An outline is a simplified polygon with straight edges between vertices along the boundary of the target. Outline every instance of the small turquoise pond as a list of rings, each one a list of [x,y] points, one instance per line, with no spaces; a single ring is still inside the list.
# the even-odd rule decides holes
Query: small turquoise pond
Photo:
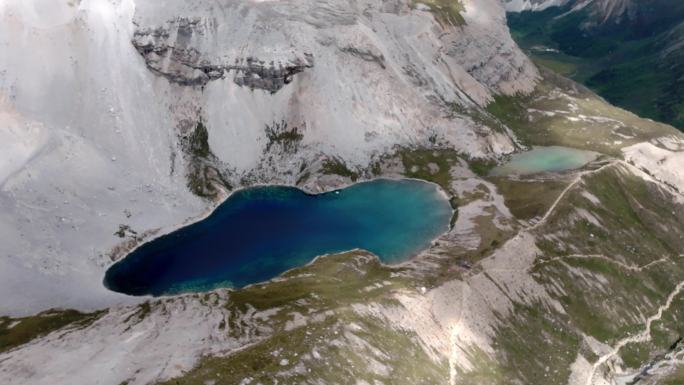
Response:
[[[512,155],[509,161],[491,170],[490,175],[495,176],[499,176],[515,174],[522,175],[544,172],[557,172],[579,168],[596,159],[599,154],[595,152],[582,150],[559,146],[550,146],[546,147],[533,147],[531,151],[519,153]]]
[[[296,188],[271,186],[246,189],[234,193],[206,219],[163,236],[143,245],[115,264],[105,274],[104,285],[111,290],[131,295],[158,295],[207,290],[217,287],[240,287],[272,278],[287,270],[310,262],[315,256],[360,248],[373,252],[385,262],[392,263],[403,261],[427,248],[434,239],[447,230],[452,212],[451,206],[435,185],[414,180],[378,180],[357,184],[341,190],[317,195],[307,194]]]

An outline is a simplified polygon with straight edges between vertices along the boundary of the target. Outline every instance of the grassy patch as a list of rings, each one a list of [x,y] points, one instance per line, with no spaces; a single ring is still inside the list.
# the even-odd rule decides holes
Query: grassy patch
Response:
[[[641,321],[638,314],[647,314],[655,310],[654,306],[648,302],[648,299],[656,300],[660,295],[666,295],[667,289],[654,291],[647,274],[637,274],[623,270],[610,262],[599,259],[577,259],[567,258],[563,264],[557,262],[539,265],[535,270],[535,276],[543,285],[561,287],[564,293],[557,298],[570,317],[569,322],[576,329],[605,343],[611,344],[630,333],[638,332]],[[597,286],[605,288],[600,290]]]
[[[564,76],[571,77],[577,73],[579,64],[578,64],[576,59],[560,54],[529,53],[530,57],[537,66],[544,67]]]
[[[468,164],[470,169],[477,175],[482,177],[486,177],[490,173],[493,168],[497,166],[497,162],[490,159],[473,158],[468,160]]]
[[[496,186],[499,193],[504,196],[505,204],[516,218],[524,220],[529,220],[534,218],[541,217],[545,214],[569,182],[559,180],[514,179],[503,177],[497,177],[491,179]]]
[[[0,352],[6,351],[10,349],[27,343],[34,339],[48,334],[51,332],[69,327],[85,327],[100,318],[107,311],[101,311],[93,313],[82,313],[75,310],[49,310],[33,316],[18,318],[0,317]]]
[[[489,255],[507,240],[514,235],[514,230],[510,229],[505,230],[498,227],[494,222],[494,214],[492,213],[493,209],[487,209],[484,211],[490,211],[488,214],[479,216],[474,219],[477,233],[480,237],[480,243],[476,252],[470,254],[470,255],[467,259],[474,263]]]
[[[451,109],[455,117],[456,116],[468,116],[476,123],[499,132],[505,132],[505,127],[501,121],[485,109],[478,107],[465,107],[457,103],[451,103]]]
[[[320,257],[310,264],[290,271],[284,274],[281,279],[266,283],[247,287],[230,294],[230,306],[242,310],[252,307],[258,310],[264,310],[292,304],[299,300],[305,300],[316,305],[317,310],[348,304],[354,301],[360,301],[372,299],[374,294],[380,294],[393,287],[397,288],[406,285],[404,281],[395,278],[391,279],[392,272],[398,272],[397,268],[384,267],[377,258],[365,252],[353,252],[345,253]],[[387,281],[391,284],[380,291],[365,291],[367,287],[376,283]]]
[[[341,160],[336,158],[330,159],[325,159],[322,164],[322,170],[323,174],[336,175],[349,178],[353,181],[356,181],[359,177],[358,172],[353,171],[349,169],[345,163]]]
[[[465,352],[460,353],[465,355],[472,366],[469,370],[465,371],[456,366],[456,383],[460,385],[477,385],[486,384],[507,385],[514,382],[514,381],[496,358],[489,355],[477,346],[472,345],[460,348]]]
[[[429,358],[411,334],[394,330],[379,319],[360,316],[352,311],[343,309],[330,316],[295,329],[276,333],[254,344],[223,357],[204,357],[198,366],[179,378],[169,380],[161,385],[203,385],[210,383],[240,384],[249,379],[251,383],[289,383],[293,384],[306,383],[349,384],[365,381],[366,383],[419,384],[445,383],[448,378],[448,368],[445,362],[435,363]]]
[[[684,381],[684,365],[681,365],[670,374],[659,380],[659,385],[681,385]]]
[[[165,385],[203,385],[209,383],[237,384],[248,379],[253,383],[337,383],[354,383],[359,380],[398,384],[423,384],[444,383],[448,377],[447,362],[434,362],[424,352],[415,335],[404,331],[395,330],[382,319],[362,315],[350,309],[352,304],[382,303],[386,306],[399,306],[388,294],[407,287],[409,281],[395,276],[401,269],[382,266],[376,258],[364,252],[356,251],[321,257],[310,264],[290,271],[277,280],[244,288],[230,293],[226,306],[234,317],[228,320],[227,333],[238,332],[248,326],[237,316],[253,310],[260,311],[278,309],[268,316],[267,326],[256,332],[258,337],[254,343],[224,356],[209,356],[202,358],[198,365],[180,377],[161,383]],[[295,312],[307,318],[303,324],[287,327]]]
[[[466,24],[462,14],[466,10],[460,0],[414,0],[413,3],[414,8],[418,4],[424,4],[430,7],[431,12],[435,15],[435,19],[443,26],[461,26]]]
[[[200,118],[194,130],[190,134],[187,139],[189,153],[194,157],[203,158],[207,158],[212,154],[208,143],[208,137],[209,139],[208,131],[206,127]]]
[[[459,157],[456,151],[449,149],[403,149],[398,152],[404,168],[404,175],[407,177],[429,181],[437,184],[448,193],[451,189],[451,167],[457,164]]]
[[[147,317],[151,312],[151,303],[148,301],[137,305],[136,311],[126,318],[123,323],[126,324],[134,318],[139,321],[141,321]]]
[[[209,136],[208,131],[201,118],[191,131],[185,135],[181,137],[181,146],[188,160],[188,168],[186,173],[187,181],[187,185],[190,191],[197,196],[208,199],[216,199],[219,195],[221,188],[232,189],[230,183],[217,166],[219,162],[211,150],[208,141]]]
[[[216,199],[221,191],[218,185],[230,189],[231,189],[230,183],[219,170],[215,167],[205,163],[198,163],[190,165],[187,176],[187,185],[191,192],[197,196],[209,199]]]
[[[266,151],[270,151],[274,145],[278,145],[287,153],[293,153],[297,151],[299,144],[304,137],[302,133],[300,133],[297,127],[289,128],[287,122],[283,121],[280,123],[274,122],[274,125],[266,125],[266,133],[268,141],[266,147]]]
[[[681,235],[683,208],[672,202],[672,197],[654,185],[616,166],[586,177],[582,186],[570,191],[556,208],[545,224],[538,229],[539,246],[544,252],[544,258],[566,255],[562,259],[549,262],[538,262],[532,273],[539,282],[555,290],[549,290],[563,306],[576,328],[606,343],[613,343],[622,337],[641,331],[644,317],[654,313],[684,275],[684,261],[677,257],[684,245]],[[625,351],[625,358],[631,365],[644,360],[646,352],[630,348]],[[670,257],[672,261],[654,265],[642,271],[627,270],[619,264],[642,266],[663,257]],[[614,260],[570,257],[566,254],[603,255]],[[679,336],[680,331],[676,330],[662,339],[661,345],[668,345]],[[582,194],[582,187],[601,202],[597,205]],[[579,208],[590,214],[594,219],[578,214]]]
[[[662,136],[676,134],[678,130],[666,125],[642,119],[624,110],[614,107],[585,88],[548,70],[542,70],[543,79],[538,83],[534,92],[529,95],[507,96],[497,95],[494,101],[487,106],[487,111],[512,130],[524,145],[552,146],[556,145],[594,151],[613,156],[621,156],[621,148]]]
[[[575,361],[581,338],[562,315],[552,311],[542,303],[537,302],[531,305],[516,304],[511,316],[506,319],[497,331],[497,335],[494,344],[500,353],[499,358],[501,369],[509,377],[530,385],[563,384],[568,382],[572,363]]]
[[[684,239],[680,237],[681,222],[684,217],[684,209],[672,201],[672,197],[657,186],[617,167],[613,167],[584,178],[585,189],[600,201],[600,205],[595,205],[582,195],[580,188],[571,191],[557,207],[547,223],[539,230],[539,234],[559,234],[557,245],[564,243],[572,245],[577,252],[587,254],[602,254],[623,259],[628,262],[641,265],[664,256],[677,256],[684,247]],[[577,208],[582,208],[598,220],[598,224],[579,215]]]
[[[619,353],[626,367],[634,369],[641,368],[649,364],[654,364],[664,360],[666,355],[674,351],[681,351],[682,347],[682,338],[684,334],[684,295],[680,294],[679,296],[675,297],[670,307],[663,314],[662,318],[652,324],[650,340],[643,342],[627,344]],[[660,302],[665,302],[663,297]]]

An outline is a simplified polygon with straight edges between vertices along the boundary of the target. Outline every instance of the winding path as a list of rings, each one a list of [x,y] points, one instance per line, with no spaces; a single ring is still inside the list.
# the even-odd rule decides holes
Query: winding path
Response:
[[[669,309],[675,298],[684,291],[684,280],[676,286],[666,299],[665,303],[658,308],[657,312],[644,321],[642,331],[635,335],[628,336],[618,341],[609,352],[599,357],[592,366],[587,378],[585,385],[594,385],[594,379],[598,370],[612,358],[616,356],[623,347],[631,343],[648,341],[651,337],[651,331],[653,323],[660,320],[665,312]],[[608,168],[617,165],[623,165],[631,169],[635,167],[624,161],[619,159],[613,159],[596,169],[579,172],[569,185],[562,191],[539,221],[527,227],[522,228],[519,233],[530,233],[546,224],[557,207],[574,187],[583,182],[583,178],[590,175],[599,173]],[[633,265],[618,261],[607,256],[599,254],[573,254],[536,262],[528,270],[535,265],[552,262],[568,258],[594,258],[604,260],[631,272],[640,272],[661,263],[672,261],[671,257],[663,257],[642,265]],[[449,359],[450,379],[450,384],[455,384],[456,378],[455,364],[456,344],[458,333],[455,327],[450,334],[450,344],[452,348]],[[484,271],[470,272],[471,276],[482,274]],[[510,270],[508,269],[491,269],[487,270]],[[659,184],[664,184],[657,180],[653,180]],[[684,258],[684,254],[678,257]]]
[[[643,331],[635,335],[624,338],[618,341],[611,351],[599,357],[599,359],[593,364],[585,385],[594,385],[593,381],[597,370],[604,364],[619,353],[619,350],[630,343],[639,342],[644,342],[650,340],[652,324],[662,318],[664,312],[669,309],[674,300],[684,289],[684,281],[681,281],[670,294],[664,304],[660,306],[657,312],[646,320],[644,324],[645,327]]]
[[[653,266],[654,265],[667,262],[673,260],[669,257],[663,257],[640,266],[627,264],[601,254],[590,254],[586,255],[580,254],[572,254],[570,255],[560,256],[544,260],[538,260],[533,266],[561,261],[567,259],[600,259],[614,264],[626,270],[636,272],[640,272]]]
[[[620,160],[611,160],[610,162],[596,169],[592,170],[583,171],[577,174],[575,178],[560,194],[541,219],[533,225],[527,228],[526,230],[531,231],[536,229],[546,223],[553,212],[569,191],[573,189],[577,185],[582,182],[583,177],[592,174],[598,173],[607,168],[615,165],[620,163]]]

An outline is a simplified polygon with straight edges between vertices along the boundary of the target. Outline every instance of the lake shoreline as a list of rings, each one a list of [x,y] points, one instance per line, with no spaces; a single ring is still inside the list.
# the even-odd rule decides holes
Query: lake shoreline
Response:
[[[367,191],[369,187],[362,187],[375,182],[417,182],[431,188],[437,196],[430,198],[424,195],[424,200],[429,201],[436,198],[433,202],[443,205],[444,212],[448,211],[448,218],[452,217],[456,211],[450,203],[448,194],[438,184],[420,179],[395,176],[382,176],[376,178],[372,178],[359,181],[340,183],[330,186],[322,191],[316,191],[310,187],[304,187],[286,184],[258,184],[233,190],[223,195],[221,201],[201,215],[185,222],[180,225],[169,228],[131,249],[121,258],[107,266],[102,282],[107,290],[127,295],[119,290],[112,290],[107,283],[108,274],[113,267],[129,258],[143,247],[170,234],[190,227],[208,219],[231,198],[242,192],[252,189],[257,189],[261,187],[284,188],[290,188],[308,197],[323,196],[349,188],[360,187]],[[305,263],[310,263],[320,256],[343,253],[353,250],[365,250],[372,254],[376,255],[383,265],[397,267],[410,263],[434,246],[435,242],[451,230],[447,219],[443,229],[436,230],[436,235],[425,240],[426,246],[408,254],[399,261],[386,261],[387,257],[383,257],[363,247],[357,247],[343,248],[338,251],[327,253],[317,253]],[[177,292],[135,295],[135,297],[149,297],[172,296],[192,292],[181,290]],[[248,285],[266,282],[276,278],[294,268],[298,268],[306,264],[298,264],[280,272],[271,278],[267,279],[260,279]],[[220,285],[209,289],[197,291],[209,291],[219,288],[231,288]],[[425,194],[428,190],[415,190],[415,194]],[[230,289],[236,289],[247,286],[242,284]],[[434,215],[443,215],[437,211],[433,211]],[[394,229],[388,229],[388,233],[393,233]],[[387,204],[392,207],[392,202]],[[354,219],[354,214],[349,216]],[[416,232],[417,236],[422,232]],[[211,286],[210,282],[207,286]]]
[[[593,151],[583,150],[570,147],[560,146],[532,146],[530,150],[512,154],[508,159],[492,169],[487,176],[492,177],[502,177],[514,175],[521,176],[547,172],[560,172],[578,169],[599,158],[603,154]]]

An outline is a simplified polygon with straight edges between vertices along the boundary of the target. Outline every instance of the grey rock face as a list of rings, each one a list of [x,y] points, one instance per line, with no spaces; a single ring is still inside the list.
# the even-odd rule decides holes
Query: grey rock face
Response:
[[[303,71],[307,68],[313,67],[313,55],[305,53],[306,61],[302,61],[296,58],[294,62],[283,65],[281,62],[276,65],[273,61],[267,65],[262,61],[249,57],[245,59],[240,59],[238,64],[226,67],[226,71],[235,71],[234,82],[239,85],[266,90],[275,93],[286,84],[289,84],[292,80],[293,76]]]
[[[313,66],[313,54],[303,53],[286,62],[265,61],[254,57],[236,57],[231,64],[230,59],[222,57],[212,59],[192,46],[193,41],[205,35],[205,27],[211,25],[199,18],[180,18],[168,22],[165,26],[146,28],[135,31],[132,42],[136,49],[143,57],[150,70],[174,83],[187,86],[202,86],[213,80],[219,79],[232,73],[235,84],[253,89],[260,89],[275,93],[285,85],[290,83],[295,75]]]
[[[373,52],[370,50],[365,50],[354,47],[345,47],[340,50],[351,55],[359,58],[365,61],[377,63],[382,69],[386,69],[385,61],[385,57],[380,53]]]

